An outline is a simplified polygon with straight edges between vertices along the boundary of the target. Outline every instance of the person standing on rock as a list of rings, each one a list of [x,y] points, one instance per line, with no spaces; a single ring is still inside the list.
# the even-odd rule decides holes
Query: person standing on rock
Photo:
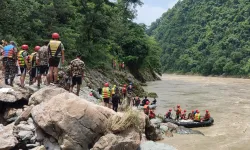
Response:
[[[72,84],[70,88],[70,92],[72,92],[75,85],[77,85],[77,90],[76,95],[79,96],[80,88],[80,87],[82,84],[82,80],[84,76],[85,65],[83,61],[81,60],[81,56],[79,55],[77,55],[77,58],[71,61],[70,65],[71,75],[72,80]]]
[[[48,42],[46,40],[43,44],[43,46],[37,51],[36,62],[38,66],[37,69],[38,67],[38,74],[37,78],[39,85],[41,84],[42,80],[42,76],[46,76],[44,77],[48,80],[46,80],[46,85],[48,85],[49,76],[47,75],[48,73],[48,68],[49,70],[48,63],[49,59],[48,50],[48,45],[47,47]]]
[[[110,95],[109,83],[105,83],[103,88],[102,89],[102,97],[104,102],[104,106],[107,107],[109,107]]]
[[[31,85],[36,82],[38,71],[38,67],[36,59],[37,55],[38,50],[39,52],[40,46],[35,46],[33,54],[32,52],[30,56],[29,54],[30,67],[30,71],[29,69],[30,75],[30,85]],[[38,86],[39,89],[40,87],[40,82],[39,80],[37,87]]]
[[[127,85],[125,83],[122,89],[123,99],[125,99],[127,94],[127,87],[126,89]]]
[[[3,48],[3,65],[5,73],[5,84],[8,85],[9,85],[13,86],[13,82],[15,77],[16,71],[16,61],[17,51],[14,46],[11,43],[7,45]],[[8,79],[10,79],[10,83],[8,83]]]
[[[49,61],[49,75],[50,79],[49,82],[52,82],[54,78],[54,83],[58,83],[58,68],[61,58],[61,63],[64,64],[64,52],[65,50],[63,45],[61,41],[59,41],[60,36],[59,35],[58,33],[53,33],[52,35],[52,39],[49,43],[48,45]]]
[[[118,104],[120,104],[121,103],[119,94],[119,90],[115,90],[115,93],[112,97],[113,110],[117,112],[118,108]]]
[[[24,83],[26,75],[28,62],[28,52],[27,52],[29,48],[28,45],[22,45],[21,48],[22,50],[19,51],[17,55],[18,60],[18,64],[20,68],[21,74],[20,79],[20,83],[21,87],[24,87],[25,85],[25,83]]]

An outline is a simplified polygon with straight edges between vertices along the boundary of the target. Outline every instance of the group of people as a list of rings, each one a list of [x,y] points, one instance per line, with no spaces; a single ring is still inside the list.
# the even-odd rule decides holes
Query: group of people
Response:
[[[143,106],[144,113],[149,116],[149,119],[152,119],[156,117],[156,116],[153,109],[150,109],[150,105],[156,105],[157,100],[156,99],[155,97],[154,100],[150,103],[149,99],[147,97],[146,95],[144,99],[143,98],[141,105],[140,102],[135,103],[137,104],[137,108],[139,105]]]
[[[125,99],[128,95],[132,95],[133,87],[131,82],[127,88],[127,86],[126,84],[120,89],[115,85],[114,84],[112,88],[109,87],[109,83],[106,82],[101,90],[99,90],[99,93],[100,95],[101,93],[105,108],[106,107],[113,108],[113,110],[117,112],[118,108],[118,105],[122,103],[121,99]],[[119,95],[123,94],[122,95],[122,96]]]
[[[13,82],[15,77],[19,70],[21,74],[20,77],[20,86],[23,87],[25,86],[26,73],[29,73],[30,79],[29,85],[33,85],[37,80],[38,89],[41,84],[41,76],[43,75],[46,79],[46,85],[51,83],[58,84],[58,68],[60,63],[64,64],[65,59],[64,54],[65,49],[63,43],[59,40],[60,36],[58,33],[52,33],[52,39],[48,42],[43,42],[42,46],[35,46],[31,54],[28,52],[30,48],[27,44],[23,44],[18,52],[16,44],[12,41],[7,41],[3,40],[2,43],[1,53],[3,57],[3,68],[5,80],[5,84],[13,86]],[[72,92],[75,85],[77,85],[77,90],[76,94],[79,95],[80,87],[83,78],[85,66],[84,62],[81,60],[80,55],[77,55],[77,58],[71,61],[70,65],[69,74],[71,78],[71,82],[70,91]]]
[[[186,115],[187,111],[185,109],[183,112],[180,106],[181,105],[177,105],[177,106],[176,110],[174,107],[174,112],[175,110],[176,114],[175,120],[180,120],[178,119],[185,120],[192,120],[196,122],[200,122],[209,120],[210,118],[210,114],[208,110],[206,110],[205,115],[202,119],[200,113],[200,111],[198,110],[191,110],[193,111],[189,113],[188,116]],[[172,116],[172,109],[168,109],[170,110],[166,113],[165,118],[168,119],[173,119]]]
[[[125,63],[123,62],[119,63],[118,66],[120,71],[125,70]],[[114,58],[112,62],[113,69],[116,69],[117,67],[117,62]]]

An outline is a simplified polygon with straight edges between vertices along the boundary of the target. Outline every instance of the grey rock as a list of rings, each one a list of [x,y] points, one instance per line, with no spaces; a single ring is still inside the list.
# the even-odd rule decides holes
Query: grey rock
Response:
[[[40,146],[39,146],[32,149],[30,150],[46,150],[46,149],[44,145]]]
[[[14,148],[17,143],[18,145],[18,142],[16,138],[13,134],[13,130],[14,124],[9,124],[9,125],[2,127],[0,127],[0,150],[9,150],[13,148],[13,146]]]
[[[27,121],[31,114],[31,110],[33,109],[33,106],[28,107],[24,112],[23,110],[22,114],[16,119],[15,124],[16,125],[17,125],[22,121]]]
[[[51,142],[50,139],[52,138],[46,138],[43,143],[46,149],[47,150],[61,150],[61,149],[57,142]],[[52,140],[55,141],[57,140]]]
[[[4,102],[8,102],[12,103],[20,100],[28,100],[29,96],[31,95],[30,91],[22,88],[18,88],[6,87],[9,88],[9,91],[7,92],[0,91],[0,101]]]
[[[33,132],[31,131],[20,131],[18,134],[19,138],[21,138],[23,140],[30,140],[33,136]]]
[[[35,144],[26,144],[27,149],[28,148],[32,148],[40,146],[40,143],[36,142]]]
[[[186,128],[182,126],[180,126],[176,129],[176,133],[179,134],[199,134],[204,136],[205,135],[201,132],[196,130],[191,130],[193,129]]]
[[[31,124],[32,125],[24,124],[20,124],[16,126],[16,130],[17,129],[20,131],[34,131],[35,130],[35,126]]]

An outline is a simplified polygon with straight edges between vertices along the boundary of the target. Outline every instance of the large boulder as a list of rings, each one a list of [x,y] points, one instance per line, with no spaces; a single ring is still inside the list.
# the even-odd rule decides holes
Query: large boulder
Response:
[[[44,88],[43,88],[36,92],[32,95],[31,96],[29,99],[29,105],[33,105],[31,104],[35,105],[39,104],[44,101],[50,100],[53,97],[58,95],[59,94],[67,92],[67,91],[62,88],[58,88],[54,86],[48,86]]]
[[[18,142],[16,138],[13,134],[13,130],[14,124],[10,124],[7,126],[2,127],[0,123],[0,150],[9,150],[16,146],[17,143],[18,145]]]
[[[111,133],[101,137],[97,143],[95,143],[94,147],[90,150],[137,150],[140,144],[141,138],[140,139],[140,134],[133,128],[129,129],[128,129],[119,134],[115,134],[117,135]]]
[[[106,132],[106,123],[109,117],[115,114],[115,112],[108,108],[96,105],[86,100],[82,99],[71,93],[62,93],[38,105],[33,108],[31,113],[33,118],[37,125],[43,129],[46,133],[54,137],[58,142],[62,149],[71,149],[78,150],[87,149],[93,146],[96,141]],[[33,95],[33,99],[39,100],[41,95],[35,94],[37,95]],[[48,98],[53,96],[48,94],[56,95],[53,93],[49,93],[45,96]]]
[[[27,102],[31,94],[29,90],[24,89],[15,87],[13,88],[14,87],[5,86],[5,85],[1,88],[0,89],[0,102],[7,102],[11,103],[21,100],[27,100]]]

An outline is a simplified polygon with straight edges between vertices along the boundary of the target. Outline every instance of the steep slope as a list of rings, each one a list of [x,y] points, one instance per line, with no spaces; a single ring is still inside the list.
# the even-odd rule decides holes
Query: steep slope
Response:
[[[159,41],[163,51],[161,61],[165,72],[193,73],[197,73],[205,75],[219,75],[223,74],[244,76],[249,74],[250,68],[250,22],[250,4],[249,0],[184,0],[179,2],[170,10],[162,15],[163,16],[151,25],[150,29],[147,31],[149,35],[153,35]]]

